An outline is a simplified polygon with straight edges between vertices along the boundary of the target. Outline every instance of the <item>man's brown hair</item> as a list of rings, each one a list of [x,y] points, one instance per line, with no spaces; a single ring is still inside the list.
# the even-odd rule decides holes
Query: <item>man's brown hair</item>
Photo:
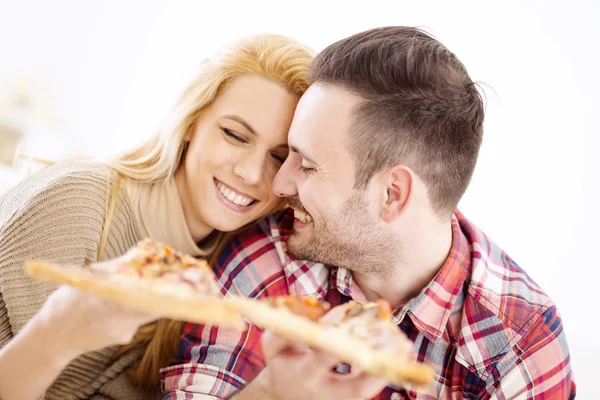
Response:
[[[458,58],[437,40],[417,28],[397,26],[378,28],[359,33],[330,45],[316,57],[311,66],[310,77],[313,82],[342,88],[364,99],[354,111],[353,127],[349,135],[348,148],[356,164],[356,189],[364,189],[374,174],[399,163],[407,165],[425,182],[432,205],[439,215],[446,217],[452,213],[466,190],[473,173],[482,139],[484,112],[483,102],[475,84]]]

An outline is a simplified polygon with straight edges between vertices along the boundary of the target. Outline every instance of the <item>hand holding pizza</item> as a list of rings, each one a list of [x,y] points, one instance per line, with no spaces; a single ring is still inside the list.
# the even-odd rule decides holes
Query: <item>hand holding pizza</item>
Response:
[[[345,400],[371,399],[387,385],[386,379],[368,374],[357,367],[348,366],[337,356],[325,351],[308,347],[281,337],[269,329],[262,336],[262,344],[267,364],[265,371],[259,379],[263,380],[267,398],[287,398],[294,399],[333,398]],[[352,302],[341,305],[329,310],[327,303],[317,303],[308,299],[300,299],[286,298],[289,310],[326,326],[339,326],[350,321],[351,326],[358,327],[367,326],[373,328],[373,318],[380,310],[372,306],[364,311],[362,306]],[[390,344],[380,333],[373,330],[359,328],[354,330],[376,334],[363,338],[373,343],[377,347]],[[400,338],[406,352],[412,351],[412,345]],[[293,303],[312,303],[312,310],[307,307],[292,306]],[[340,366],[346,367],[340,370]],[[294,390],[290,391],[291,386]]]
[[[86,352],[100,349],[109,346],[129,343],[140,326],[159,318],[160,316],[138,311],[125,306],[90,295],[72,287],[64,285],[51,294],[42,308],[29,323],[43,327],[49,347],[62,352],[65,357],[72,358]]]
[[[234,399],[239,400],[258,398],[267,399],[278,399],[301,400],[321,398],[325,399],[358,400],[371,399],[387,385],[386,379],[370,375],[357,369],[345,374],[336,373],[336,366],[342,362],[339,358],[327,352],[310,348],[281,337],[270,330],[265,330],[262,339],[262,345],[266,360],[266,367],[252,383],[248,388],[241,391]]]
[[[332,398],[346,400],[371,399],[388,385],[388,379],[382,377],[383,373],[375,374],[356,365],[351,366],[345,363],[349,359],[332,353],[338,351],[335,340],[339,338],[342,342],[350,337],[365,344],[374,351],[382,350],[391,353],[401,365],[413,350],[411,342],[390,321],[391,310],[386,302],[359,304],[352,301],[329,310],[329,305],[313,298],[291,297],[269,299],[269,306],[281,316],[285,315],[288,311],[294,315],[287,323],[293,325],[297,317],[303,317],[306,322],[317,323],[327,334],[330,346],[321,339],[312,340],[313,348],[309,347],[310,340],[309,324],[297,325],[296,335],[291,335],[282,328],[285,323],[277,325],[271,324],[268,318],[260,321],[271,328],[264,331],[262,338],[262,346],[266,361],[266,367],[250,385],[234,396],[234,400],[255,399],[281,399],[299,400],[319,398]],[[349,348],[346,352],[366,350]],[[301,342],[291,341],[290,337],[296,337]],[[267,311],[263,310],[262,315],[268,315]],[[255,315],[250,315],[250,319],[254,319]],[[329,332],[328,326],[334,330]],[[285,337],[278,335],[276,331]]]
[[[384,300],[360,304],[352,301],[334,308],[327,312],[329,305],[310,297],[290,297],[274,298],[262,301],[233,296],[224,300],[230,307],[254,325],[269,330],[284,338],[331,355],[336,362],[342,362],[352,366],[353,375],[359,375],[364,372],[372,376],[384,378],[388,383],[403,387],[408,383],[418,386],[428,385],[433,380],[433,371],[426,365],[412,361],[413,344],[392,321],[390,305]]]
[[[120,258],[86,267],[57,265],[40,262],[27,263],[26,270],[33,276],[59,284],[68,284],[103,300],[65,289],[56,293],[45,312],[49,315],[60,313],[61,307],[69,309],[63,313],[80,327],[71,327],[75,333],[92,313],[95,322],[89,321],[90,328],[97,321],[104,323],[96,338],[93,333],[88,340],[74,346],[79,349],[99,348],[101,343],[113,344],[127,342],[139,326],[159,316],[177,320],[209,324],[226,325],[244,329],[247,322],[267,330],[265,350],[274,364],[263,374],[269,381],[270,371],[281,375],[296,368],[289,363],[293,359],[312,372],[305,378],[309,382],[332,382],[338,391],[343,390],[360,395],[382,387],[383,381],[400,386],[409,383],[418,386],[429,384],[433,377],[433,372],[428,366],[411,361],[412,344],[392,321],[389,304],[383,300],[361,304],[352,301],[329,310],[329,305],[315,298],[287,296],[263,299],[253,299],[237,296],[223,297],[211,269],[204,261],[182,254],[164,244],[148,239],[141,242]],[[352,366],[348,375],[333,375],[332,369],[341,362]],[[299,345],[309,346],[312,350],[298,353]],[[67,323],[65,338],[74,338]]]

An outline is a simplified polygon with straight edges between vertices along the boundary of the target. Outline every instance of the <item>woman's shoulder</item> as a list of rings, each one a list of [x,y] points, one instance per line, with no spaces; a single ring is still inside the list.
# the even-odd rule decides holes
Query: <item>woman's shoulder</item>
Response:
[[[0,200],[0,290],[10,317],[10,325],[13,332],[17,332],[36,313],[55,286],[29,278],[23,268],[24,263],[31,260],[44,260],[58,264],[75,265],[83,265],[97,260],[98,249],[105,220],[108,196],[110,190],[111,170],[102,164],[85,161],[69,161],[56,164],[38,171],[25,179],[7,192]],[[0,331],[6,324],[7,319],[0,318]]]
[[[111,168],[99,162],[84,160],[73,160],[58,163],[38,171],[25,179],[6,192],[0,199],[0,228],[20,214],[25,213],[34,208],[41,208],[48,212],[73,211],[74,207],[81,211],[86,208],[100,212],[106,207],[105,201],[111,180]]]
[[[70,160],[66,161],[62,161],[40,170],[27,178],[22,182],[24,187],[33,187],[44,186],[48,187],[75,186],[85,189],[89,189],[89,186],[100,186],[103,193],[106,189],[106,183],[110,181],[111,177],[111,168],[102,162],[90,160]]]

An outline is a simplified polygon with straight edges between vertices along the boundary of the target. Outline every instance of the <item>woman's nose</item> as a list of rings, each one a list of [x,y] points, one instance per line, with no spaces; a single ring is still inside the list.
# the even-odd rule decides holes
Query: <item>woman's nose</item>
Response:
[[[258,185],[263,178],[264,160],[264,156],[257,154],[249,154],[239,160],[235,163],[233,171],[235,175],[241,178],[246,184],[251,185]]]

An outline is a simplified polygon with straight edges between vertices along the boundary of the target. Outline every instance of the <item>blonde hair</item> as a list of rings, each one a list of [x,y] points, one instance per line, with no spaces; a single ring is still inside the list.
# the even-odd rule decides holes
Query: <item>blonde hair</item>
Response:
[[[297,42],[281,35],[265,34],[243,39],[233,44],[216,56],[204,61],[198,74],[183,93],[163,127],[156,135],[132,150],[108,160],[107,163],[122,176],[141,182],[156,182],[165,181],[174,175],[185,155],[185,136],[195,124],[204,109],[209,106],[231,81],[242,75],[257,75],[282,86],[295,96],[301,96],[309,86],[307,74],[309,66],[314,57],[313,51]],[[159,369],[166,366],[175,355],[179,347],[179,340],[185,323],[163,319],[140,328],[132,343],[121,347],[115,358],[136,347],[147,344],[145,352],[139,364],[133,368],[131,377],[135,383],[147,387],[151,387],[158,383]],[[228,233],[223,239],[208,261],[212,263],[219,251],[232,235]]]
[[[242,75],[258,75],[282,86],[295,95],[301,96],[308,87],[307,70],[314,56],[311,50],[300,44],[283,36],[270,34],[255,36],[238,41],[216,56],[202,62],[200,73],[194,78],[180,98],[163,127],[158,133],[139,146],[109,161],[111,166],[122,175],[143,182],[154,182],[167,179],[173,176],[180,163],[185,146],[184,138],[206,107],[212,103],[229,82]]]

